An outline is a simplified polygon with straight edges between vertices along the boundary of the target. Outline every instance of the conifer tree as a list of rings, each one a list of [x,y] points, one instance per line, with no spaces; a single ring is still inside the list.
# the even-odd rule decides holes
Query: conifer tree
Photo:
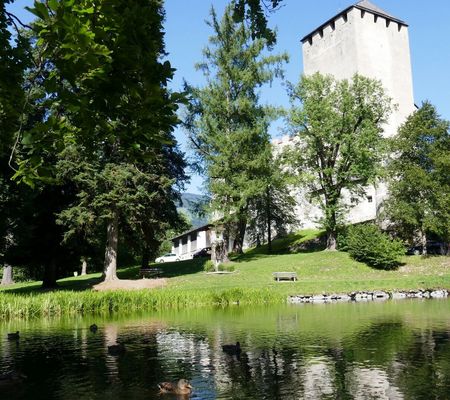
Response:
[[[77,195],[76,199],[61,215],[61,220],[71,226],[104,223],[108,226],[103,277],[107,280],[116,279],[117,249],[121,224],[132,219],[150,204],[155,186],[164,187],[170,199],[174,196],[174,180],[179,178],[171,175],[161,177],[151,169],[160,164],[170,171],[172,167],[164,159],[165,148],[177,152],[173,130],[178,121],[176,114],[177,103],[181,98],[178,94],[169,92],[167,85],[174,72],[168,61],[160,61],[165,56],[162,24],[164,15],[161,2],[157,0],[117,1],[83,0],[75,3],[71,0],[36,2],[31,10],[38,18],[34,24],[41,56],[51,65],[43,83],[46,93],[47,118],[24,135],[22,156],[17,177],[24,180],[42,179],[44,174],[50,174],[54,180],[73,182]],[[55,157],[50,163],[45,156],[50,153]]]
[[[194,149],[204,170],[207,180],[207,188],[211,196],[211,207],[213,214],[223,222],[225,246],[228,250],[230,237],[234,237],[234,251],[241,252],[252,200],[264,194],[267,187],[264,174],[271,157],[271,148],[268,131],[268,125],[278,112],[272,107],[260,104],[259,89],[277,77],[282,77],[282,63],[288,60],[286,55],[266,55],[267,41],[263,39],[251,40],[251,33],[243,23],[236,23],[233,19],[232,6],[228,6],[223,17],[219,22],[215,10],[211,9],[211,19],[209,23],[215,34],[209,38],[209,45],[203,50],[204,61],[196,66],[202,72],[207,81],[204,87],[198,88],[187,85],[186,89],[191,99],[186,124]]]

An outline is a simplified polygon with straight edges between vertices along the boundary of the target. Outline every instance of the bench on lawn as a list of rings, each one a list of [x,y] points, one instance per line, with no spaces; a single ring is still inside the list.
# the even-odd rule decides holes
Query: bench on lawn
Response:
[[[141,268],[139,272],[139,273],[142,278],[149,277],[159,277],[162,273],[162,269],[160,268]]]
[[[275,272],[273,273],[275,281],[286,280],[297,281],[297,273],[295,272]]]

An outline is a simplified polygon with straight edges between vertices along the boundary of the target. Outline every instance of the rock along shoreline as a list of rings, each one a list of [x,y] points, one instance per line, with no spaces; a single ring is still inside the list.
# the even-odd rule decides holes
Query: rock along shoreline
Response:
[[[399,299],[414,298],[430,299],[431,298],[447,298],[449,294],[448,290],[444,289],[425,289],[423,290],[395,291],[390,292],[386,291],[363,291],[353,292],[346,294],[332,294],[310,295],[294,295],[288,297],[288,303],[292,304],[309,303],[322,303],[345,302],[383,301],[391,299],[395,300]]]

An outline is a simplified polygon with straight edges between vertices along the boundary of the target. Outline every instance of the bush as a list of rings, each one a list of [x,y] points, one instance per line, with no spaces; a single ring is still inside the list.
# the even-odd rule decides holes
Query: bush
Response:
[[[226,264],[222,263],[218,265],[218,271],[225,271],[232,272],[235,270],[235,266],[233,264],[225,263]],[[209,260],[207,261],[206,261],[203,268],[205,272],[211,272],[215,271],[215,269],[213,261]]]
[[[348,252],[348,234],[349,226],[343,226],[338,229],[337,238],[337,249],[340,251]]]
[[[220,264],[219,265],[219,271],[224,271],[231,272],[235,271],[235,266],[231,264],[227,263],[222,263]]]
[[[207,260],[205,263],[203,268],[205,272],[213,272],[215,269],[214,264],[212,260]]]
[[[405,253],[405,249],[403,243],[399,240],[395,239],[391,239],[388,235],[384,233],[375,224],[366,224],[348,227],[345,243],[349,253],[355,260],[363,262],[375,268],[389,270],[397,268],[400,264],[400,259]]]

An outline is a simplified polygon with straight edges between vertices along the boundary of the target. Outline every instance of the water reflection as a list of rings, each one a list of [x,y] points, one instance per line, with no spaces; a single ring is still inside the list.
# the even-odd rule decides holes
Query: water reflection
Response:
[[[0,399],[100,399],[172,399],[178,396],[158,394],[157,383],[187,378],[195,388],[191,398],[199,399],[450,399],[450,301],[405,301],[397,303],[328,305],[323,307],[314,305],[261,308],[235,308],[223,310],[193,310],[136,316],[129,318],[85,318],[27,321],[11,321],[0,325],[0,374],[10,370],[19,370],[29,377],[22,385],[0,385]],[[222,344],[241,342],[241,355],[227,355],[222,350]],[[126,350],[123,354],[111,355],[108,346],[124,342]],[[21,339],[17,342],[7,341],[6,332],[21,330]],[[94,322],[100,327],[96,333],[90,331],[89,326]]]

